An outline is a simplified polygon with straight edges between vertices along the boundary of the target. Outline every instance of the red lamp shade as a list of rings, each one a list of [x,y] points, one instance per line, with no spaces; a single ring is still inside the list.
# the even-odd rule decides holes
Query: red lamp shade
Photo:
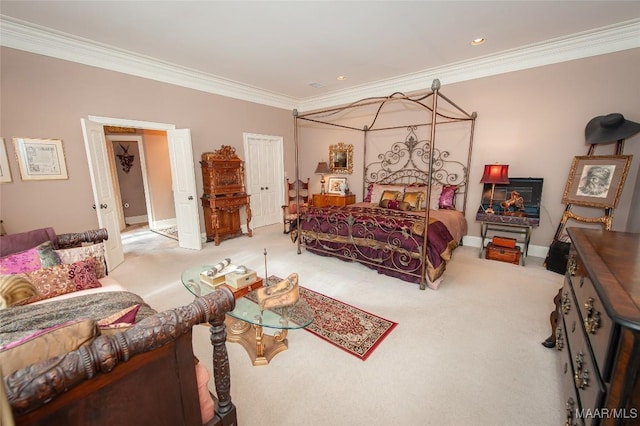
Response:
[[[501,184],[509,184],[508,171],[508,165],[494,164],[489,165],[485,165],[484,172],[482,177],[480,183]]]

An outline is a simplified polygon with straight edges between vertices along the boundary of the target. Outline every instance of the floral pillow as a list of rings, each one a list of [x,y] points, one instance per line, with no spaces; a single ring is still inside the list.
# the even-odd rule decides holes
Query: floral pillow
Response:
[[[61,264],[69,264],[90,258],[96,258],[96,275],[98,279],[106,277],[107,268],[106,268],[104,247],[103,243],[96,244],[80,247],[57,250],[55,252],[59,258]]]
[[[102,287],[96,275],[96,258],[88,258],[88,259],[70,264],[62,264],[29,272],[25,274],[39,293],[16,304],[22,305],[85,289]]]
[[[0,258],[0,274],[18,274],[30,272],[46,267],[54,266],[61,262],[55,252],[53,244],[50,240],[31,249]]]
[[[439,209],[455,209],[455,194],[457,189],[457,185],[443,185],[442,192],[439,199]]]

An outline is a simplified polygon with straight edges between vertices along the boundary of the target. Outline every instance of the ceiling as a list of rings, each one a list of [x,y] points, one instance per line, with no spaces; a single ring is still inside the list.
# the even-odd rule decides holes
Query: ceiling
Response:
[[[0,1],[0,7],[3,45],[227,95],[282,107],[334,105],[353,96],[389,93],[387,86],[407,91],[429,87],[433,78],[441,79],[443,84],[535,66],[640,46],[640,1],[243,1]],[[480,46],[471,46],[471,40],[482,36],[488,41]],[[337,81],[339,75],[346,76],[346,80]]]

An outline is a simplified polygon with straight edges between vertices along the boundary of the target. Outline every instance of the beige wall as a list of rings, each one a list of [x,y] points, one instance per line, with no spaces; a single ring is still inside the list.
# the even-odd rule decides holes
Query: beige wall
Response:
[[[1,103],[0,134],[6,141],[10,167],[14,178],[12,183],[0,185],[0,203],[1,215],[7,232],[20,232],[37,227],[52,226],[59,232],[71,232],[94,228],[97,224],[96,212],[92,209],[93,197],[80,121],[90,115],[175,124],[179,128],[190,128],[193,143],[194,163],[198,161],[202,152],[219,148],[222,144],[234,146],[242,158],[243,154],[242,132],[246,132],[284,136],[286,161],[292,162],[293,130],[291,111],[269,107],[210,94],[8,48],[1,48]],[[55,138],[63,140],[69,176],[68,180],[25,182],[20,180],[11,137]],[[202,179],[199,167],[195,167],[198,192],[202,193]],[[161,193],[152,196],[161,198],[169,196]]]
[[[14,182],[0,186],[1,214],[8,232],[18,232],[38,226],[53,225],[60,233],[91,228],[97,226],[79,118],[94,115],[176,124],[177,128],[191,128],[196,163],[202,152],[218,148],[223,144],[233,145],[242,154],[242,132],[282,135],[285,141],[285,170],[290,177],[294,175],[293,152],[293,119],[289,111],[232,99],[10,49],[3,48],[1,66],[2,111],[0,134],[6,139]],[[548,247],[564,209],[561,200],[573,156],[587,154],[583,128],[592,117],[618,111],[629,119],[640,123],[640,85],[637,75],[640,64],[640,49],[627,51],[448,85],[444,81],[442,92],[466,110],[478,112],[470,181],[467,215],[470,236],[479,236],[479,226],[475,221],[475,211],[480,200],[482,186],[479,182],[484,164],[503,162],[509,164],[511,176],[544,178],[541,227],[533,232],[532,244]],[[10,139],[15,136],[59,138],[64,141],[70,177],[68,181],[21,182]],[[315,190],[319,189],[319,178],[312,174],[318,161],[328,159],[328,146],[337,142],[358,143],[359,136],[352,142],[341,132],[330,132],[303,146],[300,155],[300,176],[310,177]],[[614,220],[614,229],[625,231],[630,209],[640,158],[640,134],[627,140],[625,152],[635,156]],[[354,170],[361,170],[363,161],[360,151],[354,153]],[[356,188],[362,173],[350,176],[351,187]],[[198,190],[202,191],[201,174],[196,166]],[[597,154],[611,154],[609,146],[598,149]]]
[[[587,155],[588,147],[585,143],[584,128],[593,117],[618,112],[630,120],[640,123],[640,81],[636,75],[640,66],[640,49],[626,51],[448,85],[444,84],[440,91],[467,111],[479,113],[476,124],[466,218],[469,224],[469,235],[480,236],[479,224],[475,222],[475,214],[481,198],[482,186],[480,180],[484,165],[499,162],[510,165],[509,172],[512,177],[543,177],[544,181],[540,227],[532,233],[532,244],[548,248],[565,209],[561,201],[573,157]],[[354,143],[354,175],[348,179],[356,181],[362,177],[361,135],[356,132],[332,130],[322,134],[314,130],[303,130],[312,142],[301,149],[301,176],[310,176],[313,187],[319,191],[319,178],[311,173],[319,160],[328,160],[328,145],[341,142]],[[624,153],[635,155],[617,210],[614,215],[614,230],[640,232],[627,226],[640,207],[638,196],[632,209],[632,194],[640,190],[636,185],[640,155],[640,133],[626,140]],[[595,154],[612,155],[615,143],[599,146]],[[591,209],[575,209],[584,216],[600,214],[603,210]],[[350,185],[361,201],[361,191],[354,185]],[[585,226],[571,221],[572,226]],[[430,87],[431,82],[425,82],[425,87]]]

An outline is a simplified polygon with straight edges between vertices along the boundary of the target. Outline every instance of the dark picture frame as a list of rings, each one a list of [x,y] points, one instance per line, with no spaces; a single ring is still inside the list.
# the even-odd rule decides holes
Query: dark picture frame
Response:
[[[565,204],[572,204],[589,207],[612,208],[616,207],[624,185],[632,159],[632,155],[609,155],[607,156],[578,156],[574,157],[565,188],[562,201]]]

